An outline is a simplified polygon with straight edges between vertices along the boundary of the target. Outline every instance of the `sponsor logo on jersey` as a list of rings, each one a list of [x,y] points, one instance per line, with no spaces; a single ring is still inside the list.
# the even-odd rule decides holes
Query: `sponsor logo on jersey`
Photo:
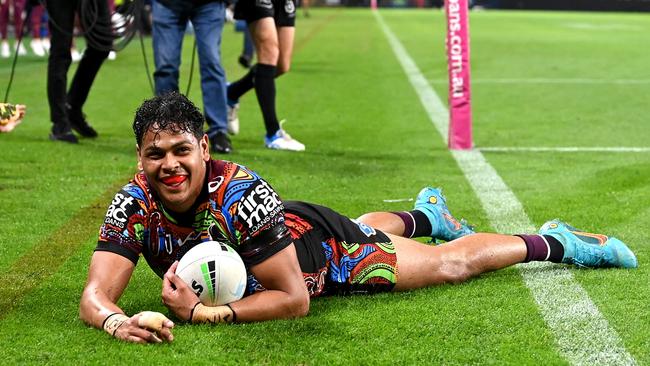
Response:
[[[125,226],[128,219],[127,210],[134,200],[133,196],[125,196],[121,193],[117,193],[111,203],[107,211],[104,222],[111,225],[116,226],[123,229]]]
[[[284,8],[285,12],[290,15],[294,13],[295,11],[295,5],[293,1],[294,0],[286,0]]]
[[[214,181],[210,181],[208,184],[208,189],[209,193],[212,193],[216,191],[224,181],[224,177],[222,176],[218,176]]]
[[[252,189],[248,194],[240,199],[238,207],[238,215],[241,220],[245,222],[253,233],[269,222],[283,207],[281,200],[277,194],[265,181],[261,180],[259,184]]]
[[[273,7],[272,1],[270,0],[256,0],[255,4],[256,4],[257,7],[260,7],[268,9],[272,9]]]
[[[376,233],[375,229],[371,227],[366,224],[355,219],[350,219],[351,221],[355,223],[364,234],[369,237],[376,234]]]

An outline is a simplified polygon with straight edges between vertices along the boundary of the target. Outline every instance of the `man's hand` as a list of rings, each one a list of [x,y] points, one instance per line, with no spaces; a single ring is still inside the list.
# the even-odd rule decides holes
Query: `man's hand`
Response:
[[[26,109],[25,105],[14,105],[7,103],[0,103],[0,132],[11,132],[17,125],[21,123],[23,118],[25,114]]]
[[[144,311],[129,318],[115,329],[114,336],[119,339],[130,342],[139,343],[160,343],[164,341],[171,342],[174,338],[170,330],[175,326],[173,322],[160,313],[148,311]]]
[[[162,295],[162,300],[164,304],[168,308],[180,319],[188,321],[191,321],[191,314],[194,307],[200,300],[181,278],[175,274],[175,272],[179,262],[175,261],[165,274],[163,278]]]

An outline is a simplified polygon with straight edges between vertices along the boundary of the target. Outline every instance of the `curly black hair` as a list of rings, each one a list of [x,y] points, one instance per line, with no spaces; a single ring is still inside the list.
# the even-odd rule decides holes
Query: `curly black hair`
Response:
[[[198,140],[203,137],[204,133],[203,128],[204,122],[204,118],[200,110],[185,96],[177,92],[171,92],[146,100],[136,111],[133,126],[133,130],[139,147],[146,132],[150,130],[155,133],[166,131],[174,133],[191,132]]]

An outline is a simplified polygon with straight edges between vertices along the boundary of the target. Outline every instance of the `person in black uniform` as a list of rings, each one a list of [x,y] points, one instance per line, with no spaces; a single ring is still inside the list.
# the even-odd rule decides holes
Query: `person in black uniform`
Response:
[[[228,106],[228,131],[234,134],[239,131],[239,120],[238,116],[239,98],[250,90],[254,88],[262,114],[266,132],[264,139],[265,146],[270,149],[294,151],[304,151],[306,146],[290,136],[282,127],[276,112],[276,95],[275,78],[289,72],[293,50],[295,30],[295,0],[238,0],[235,5],[234,19],[246,20],[256,48],[258,61],[245,76],[229,85],[227,90]]]
[[[49,16],[49,28],[51,32],[51,46],[48,62],[47,85],[48,100],[50,108],[50,117],[53,124],[50,136],[50,140],[72,143],[77,143],[78,139],[72,132],[73,130],[83,137],[95,138],[98,133],[93,129],[86,119],[82,109],[97,74],[102,64],[107,57],[112,47],[112,32],[109,8],[106,0],[48,0],[46,3]],[[67,76],[68,70],[72,61],[70,51],[73,39],[75,18],[76,13],[82,18],[82,24],[93,24],[89,29],[82,29],[87,42],[87,46],[85,51],[69,87],[66,91],[68,81]],[[80,14],[82,2],[85,9],[89,9],[88,14]],[[88,16],[94,19],[83,18]]]

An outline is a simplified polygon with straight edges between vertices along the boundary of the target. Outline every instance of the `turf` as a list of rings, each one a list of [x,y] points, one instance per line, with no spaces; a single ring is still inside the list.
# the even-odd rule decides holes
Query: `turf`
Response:
[[[11,101],[28,105],[27,119],[11,134],[0,135],[0,297],[0,363],[98,364],[115,363],[189,364],[564,364],[554,339],[515,268],[487,274],[460,286],[445,286],[399,294],[313,300],[310,315],[304,319],[218,327],[178,325],[174,344],[146,346],[118,343],[103,332],[88,328],[78,318],[78,303],[99,225],[112,193],[135,172],[134,142],[130,126],[134,109],[151,95],[138,43],[134,43],[101,69],[85,109],[101,137],[72,146],[48,141],[49,119],[45,87],[46,61],[31,56],[19,60]],[[235,152],[226,158],[248,165],[265,177],[285,199],[302,199],[327,205],[353,217],[370,210],[407,210],[412,202],[387,203],[382,200],[411,198],[425,185],[443,186],[455,215],[467,218],[481,230],[490,230],[484,211],[424,111],[370,11],[362,9],[313,9],[311,18],[298,18],[295,55],[291,72],[278,80],[278,110],[287,130],[308,147],[300,154],[269,151],[262,146],[262,120],[253,93],[242,98],[241,134],[233,138]],[[650,90],[650,57],[645,38],[650,30],[648,15],[550,12],[475,12],[471,14],[474,129],[476,146],[649,146],[645,108]],[[558,216],[583,229],[601,229],[625,240],[638,256],[639,270],[571,271],[639,364],[650,364],[647,269],[650,210],[650,153],[490,153],[484,155],[512,189],[536,225]],[[446,93],[444,51],[444,17],[440,11],[381,10],[385,20],[443,99]],[[166,311],[159,300],[160,282],[142,262],[119,304],[130,314],[143,310]],[[225,29],[222,56],[230,80],[245,73],[235,62],[241,48],[241,34]],[[191,40],[187,38],[180,89],[188,83]],[[197,69],[189,96],[201,105]],[[0,60],[3,86],[9,74],[10,61]],[[580,79],[601,80],[591,84],[579,83]],[[145,44],[151,62],[150,41]],[[616,83],[634,79],[638,83]]]

